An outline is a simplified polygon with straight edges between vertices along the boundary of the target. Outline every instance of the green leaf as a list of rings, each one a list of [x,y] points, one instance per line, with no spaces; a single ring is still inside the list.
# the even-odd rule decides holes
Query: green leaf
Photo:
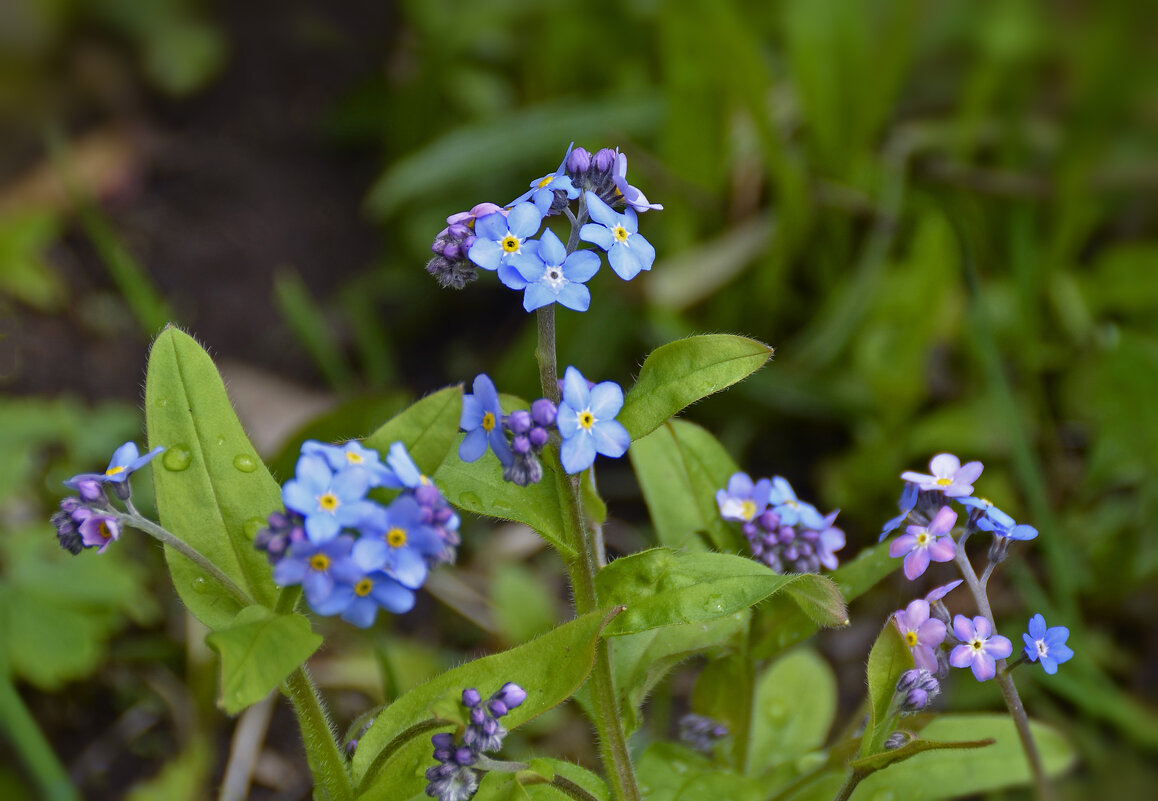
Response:
[[[895,716],[888,714],[898,680],[903,672],[914,667],[914,659],[900,632],[890,618],[881,631],[870,652],[866,673],[869,703],[869,720],[862,740],[860,753],[861,759],[882,752],[884,742],[891,731]]]
[[[887,792],[894,798],[910,801],[935,801],[985,793],[1004,788],[1028,785],[1032,779],[1014,724],[1005,714],[939,715],[922,732],[922,738],[937,741],[996,740],[993,746],[971,750],[930,750],[869,776],[860,783],[853,797],[870,799]],[[1057,776],[1073,765],[1076,755],[1072,747],[1061,734],[1046,725],[1031,721],[1031,727],[1048,776]],[[844,779],[845,771],[832,771],[787,797],[784,801],[831,801]]]
[[[690,404],[740,381],[761,367],[772,357],[772,348],[755,340],[733,335],[716,334],[690,337],[660,346],[645,359],[636,383],[626,395],[624,406],[617,417],[635,440],[647,435]]]
[[[505,682],[514,681],[528,693],[525,702],[504,718],[504,725],[511,730],[563,702],[584,682],[593,665],[596,640],[615,611],[607,615],[595,612],[579,617],[522,646],[473,661],[444,673],[408,692],[384,710],[360,740],[352,765],[354,780],[359,783],[359,793],[366,792],[373,798],[407,798],[425,787],[423,772],[430,762],[429,739],[402,743],[396,741],[406,730],[431,718],[430,709],[443,698],[459,694],[466,688],[476,688],[485,696],[495,691]],[[414,762],[415,772],[406,767]],[[385,750],[401,745],[392,753]]]
[[[606,782],[592,771],[565,760],[550,758],[538,758],[530,761],[530,767],[545,778],[549,776],[555,781],[562,784],[569,783],[578,787],[600,801],[610,801],[611,796]],[[571,798],[556,787],[548,787],[538,784],[527,786],[528,793],[532,799],[547,798]]]
[[[844,625],[847,620],[843,603],[829,580],[814,574],[779,575],[752,559],[728,554],[706,553],[687,553],[660,548],[641,552],[616,560],[598,573],[595,580],[597,593],[604,607],[623,605],[627,610],[610,624],[605,632],[607,636],[623,635],[663,626],[717,619],[747,608],[782,590],[806,602],[808,614],[817,614],[825,625]]]
[[[785,654],[760,675],[756,682],[752,711],[747,771],[752,775],[760,775],[786,761],[793,760],[823,745],[836,712],[837,686],[835,675],[826,660],[810,648],[799,648]]]
[[[219,655],[221,664],[221,706],[229,714],[235,714],[264,698],[321,646],[323,638],[312,631],[309,621],[300,614],[278,614],[262,606],[255,605],[243,609],[229,625],[208,635],[205,642]]]
[[[507,562],[499,565],[492,578],[491,596],[494,606],[495,618],[508,643],[513,644],[524,642],[551,629],[557,623],[556,601],[554,596],[539,578],[537,573],[529,567],[519,563]]]
[[[736,646],[747,629],[750,612],[745,610],[720,619],[664,627],[613,638],[609,641],[611,663],[620,714],[627,734],[634,732],[640,725],[638,710],[656,684],[674,667],[694,654],[705,653],[710,656],[721,656]]]
[[[277,593],[266,556],[253,547],[252,538],[271,512],[281,505],[281,490],[262,463],[236,417],[221,378],[209,355],[187,334],[170,325],[157,338],[150,352],[145,391],[146,416],[149,444],[166,446],[167,450],[152,462],[157,506],[162,526],[208,558],[257,602],[272,607]],[[166,556],[176,589],[191,613],[213,630],[229,625],[242,606],[216,580],[180,554],[166,547]]]
[[[762,801],[769,795],[759,781],[730,771],[718,769],[703,755],[684,746],[666,742],[658,742],[648,747],[638,761],[636,768],[638,782],[647,801]]]
[[[739,552],[747,546],[737,527],[730,525],[720,517],[715,498],[716,491],[725,487],[729,478],[739,469],[723,447],[709,431],[689,422],[674,419],[634,442],[628,452],[641,487],[660,544],[689,551],[706,550],[700,535],[705,535],[718,551]]]
[[[426,396],[402,411],[365,438],[364,446],[377,449],[384,458],[393,442],[402,442],[423,475],[434,476],[447,457],[457,438],[459,420],[461,415],[462,389],[459,384],[438,391]]]
[[[769,657],[782,650],[809,637],[817,631],[818,624],[804,613],[801,607],[785,598],[775,597],[756,610],[755,635],[750,646],[755,657],[760,659]],[[900,566],[900,561],[888,556],[889,543],[885,542],[861,551],[858,556],[840,567],[830,575],[846,602],[851,602],[868,590]]]
[[[536,484],[520,487],[503,479],[501,465],[490,451],[474,463],[463,463],[455,453],[445,461],[434,476],[434,480],[453,504],[462,509],[483,515],[525,523],[530,526],[565,557],[575,557],[575,549],[566,541],[552,464],[547,462],[543,464],[544,477]]]
[[[487,772],[483,777],[476,793],[473,797],[476,801],[528,801],[529,797],[514,773]]]

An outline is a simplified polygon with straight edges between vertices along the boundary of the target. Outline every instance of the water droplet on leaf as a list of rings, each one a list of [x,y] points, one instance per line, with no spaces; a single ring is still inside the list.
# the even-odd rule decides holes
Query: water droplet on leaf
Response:
[[[157,407],[164,408],[169,405],[169,400],[166,398],[158,398],[155,400],[155,404]]]
[[[244,454],[239,454],[233,458],[233,464],[236,469],[242,472],[247,473],[253,472],[257,466],[256,460],[251,456]]]
[[[199,576],[192,580],[192,586],[195,592],[202,594],[208,593],[210,589],[208,581],[205,577]]]
[[[259,517],[254,517],[245,521],[243,528],[243,532],[248,539],[253,539],[259,530],[266,525],[266,520]]]
[[[473,492],[464,492],[459,496],[458,503],[459,506],[469,508],[481,508],[482,506],[481,500],[477,494]]]
[[[192,454],[189,448],[183,445],[175,445],[169,447],[164,453],[161,460],[164,467],[171,471],[177,472],[182,471],[189,467],[192,460]]]
[[[225,444],[226,440],[224,436],[222,435],[218,435],[216,439],[217,444],[220,446]]]

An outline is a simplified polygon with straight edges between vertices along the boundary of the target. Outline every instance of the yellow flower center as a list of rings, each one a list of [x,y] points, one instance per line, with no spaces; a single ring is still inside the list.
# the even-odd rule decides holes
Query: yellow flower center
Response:
[[[578,422],[581,428],[588,430],[594,425],[595,421],[594,415],[589,411],[584,411],[579,413]]]
[[[112,533],[107,524],[107,522],[102,520],[99,524],[98,530],[99,534],[102,538],[107,540],[112,538]]]
[[[309,561],[309,564],[312,569],[319,572],[327,570],[330,565],[330,559],[326,555],[318,553],[311,557]]]
[[[354,590],[357,596],[363,597],[369,594],[373,587],[373,583],[369,578],[364,578],[355,585]]]
[[[916,631],[909,631],[905,633],[904,638],[906,643],[910,648],[918,646],[918,635]]]
[[[922,531],[916,538],[918,547],[924,547],[928,545],[930,537],[927,531]]]
[[[319,507],[323,510],[331,513],[338,508],[340,502],[337,496],[332,492],[327,492],[318,497],[318,501]]]
[[[537,188],[544,188],[548,186],[556,176],[552,174],[545,177],[539,180],[537,184]]]
[[[983,644],[981,640],[976,638],[970,642],[970,647],[977,651],[982,650]]]
[[[741,508],[741,515],[744,520],[751,520],[754,516],[756,512],[756,504],[750,499],[742,501]]]
[[[949,478],[939,478],[936,482],[938,486],[949,486],[953,484],[953,479]]]
[[[517,253],[520,249],[521,243],[518,237],[508,234],[500,242],[502,248],[505,253]]]
[[[496,422],[494,414],[488,411],[484,413],[481,425],[484,431],[488,432],[488,433],[494,429]]]
[[[621,225],[616,225],[611,231],[615,240],[619,242],[626,242],[630,235],[626,228]]]
[[[407,541],[407,535],[405,529],[394,527],[387,532],[386,539],[390,546],[396,548],[404,546]]]
[[[349,463],[354,464],[360,464],[364,463],[364,459],[361,454],[351,451],[346,451],[346,457]]]
[[[107,469],[105,473],[106,476],[114,476],[124,472],[125,467],[121,466],[114,466]]]

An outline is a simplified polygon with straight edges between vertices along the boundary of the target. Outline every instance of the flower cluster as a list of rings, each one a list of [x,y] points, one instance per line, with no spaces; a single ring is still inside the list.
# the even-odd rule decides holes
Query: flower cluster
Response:
[[[463,690],[462,703],[468,710],[469,723],[462,734],[461,742],[457,742],[452,733],[439,733],[432,737],[434,759],[439,763],[425,771],[428,782],[425,793],[442,801],[466,801],[477,791],[479,780],[478,771],[475,767],[482,753],[498,752],[508,731],[498,721],[512,710],[521,705],[526,698],[526,692],[517,684],[509,682],[484,701],[476,689]]]
[[[822,516],[814,506],[799,500],[788,481],[779,476],[754,482],[743,472],[731,476],[726,489],[717,490],[716,498],[721,517],[726,520],[740,523],[753,555],[776,572],[818,572],[821,566],[833,571],[839,565],[835,553],[847,544],[844,532],[833,525],[839,510]]]
[[[473,384],[473,394],[464,396],[459,428],[467,433],[460,444],[459,455],[463,461],[474,462],[490,448],[502,465],[504,479],[522,486],[538,482],[543,475],[539,456],[549,440],[552,426],[557,429],[561,437],[560,460],[567,473],[574,474],[589,468],[598,454],[614,457],[622,457],[630,443],[630,436],[622,424],[614,419],[622,407],[625,398],[619,385],[609,381],[591,385],[575,367],[568,367],[561,382],[562,402],[557,406],[547,398],[536,399],[528,409],[520,409],[504,415],[497,392],[491,379],[484,374],[477,375]]]
[[[447,217],[447,227],[436,236],[431,250],[436,254],[425,267],[443,286],[460,289],[477,278],[477,267],[495,273],[506,287],[523,292],[523,304],[527,312],[556,303],[575,311],[587,311],[591,293],[585,284],[600,270],[601,260],[594,249],[578,249],[578,241],[588,242],[604,252],[613,271],[625,281],[652,267],[656,250],[638,231],[638,213],[663,208],[648,201],[641,191],[626,182],[627,158],[623,153],[605,148],[593,154],[572,145],[555,171],[531,182],[529,190],[503,207],[488,202]],[[566,246],[552,230],[542,228],[545,218],[566,213],[576,234]]]
[[[711,718],[693,713],[689,713],[681,717],[678,723],[678,735],[680,740],[701,753],[711,754],[714,744],[729,734],[728,727]]]
[[[930,671],[919,668],[914,668],[906,671],[902,674],[896,686],[895,698],[898,709],[901,714],[912,714],[925,709],[940,692],[940,685],[936,678]]]
[[[64,498],[60,504],[60,510],[51,517],[60,546],[75,555],[87,548],[97,548],[97,553],[103,553],[110,544],[119,538],[121,531],[121,515],[113,506],[105,489],[111,489],[114,496],[127,504],[131,504],[131,488],[129,479],[134,472],[147,464],[165,449],[160,445],[142,456],[134,442],[126,442],[115,451],[104,473],[88,473],[76,475],[63,483],[78,494]]]
[[[903,557],[903,573],[911,581],[924,574],[931,562],[958,562],[975,593],[982,592],[990,574],[1007,556],[1012,542],[1033,540],[1039,532],[1031,526],[1018,523],[988,500],[973,496],[973,483],[982,475],[983,465],[976,461],[963,464],[955,455],[943,453],[932,458],[928,474],[906,471],[900,475],[906,483],[899,504],[900,514],[885,524],[881,534],[882,541],[907,522],[904,533],[890,543],[889,554],[895,558]],[[948,673],[948,667],[969,668],[979,682],[994,678],[998,661],[1012,656],[1013,642],[996,632],[993,620],[985,616],[950,615],[940,599],[964,581],[960,579],[936,589],[894,614],[893,621],[911,650],[917,667],[942,677]],[[1046,628],[1044,619],[1039,613],[1030,620],[1023,659],[1040,662],[1047,673],[1056,673],[1057,665],[1071,659],[1074,653],[1064,644],[1069,632],[1065,627]],[[968,537],[981,531],[991,535],[984,575],[978,580],[964,550]],[[955,503],[966,517],[962,523]]]
[[[254,538],[255,547],[266,552],[274,566],[273,579],[279,586],[300,585],[311,608],[320,615],[337,615],[362,628],[373,624],[379,607],[398,614],[410,610],[415,602],[414,591],[423,585],[430,569],[455,560],[459,519],[433,482],[421,473],[401,443],[393,443],[383,464],[378,452],[353,441],[337,446],[310,440],[303,444],[294,477],[282,486],[284,509],[271,513],[266,526]],[[387,507],[367,495],[376,486],[402,491]]]

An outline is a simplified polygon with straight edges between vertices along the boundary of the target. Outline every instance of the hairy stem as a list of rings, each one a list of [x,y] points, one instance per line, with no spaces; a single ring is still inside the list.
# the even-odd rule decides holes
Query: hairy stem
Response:
[[[834,801],[847,801],[853,792],[865,775],[853,769],[847,776],[844,782],[834,797]]]
[[[997,670],[995,678],[1016,728],[1032,774],[1038,801],[1050,801],[1053,797],[1052,790],[1044,770],[1044,766],[1030,727],[1028,717],[1011,676],[1005,659],[995,661]],[[981,583],[963,547],[958,547],[955,559],[981,613],[990,622],[993,632],[997,630],[985,587]]]
[[[110,513],[120,522],[132,526],[182,554],[215,579],[243,606],[253,605],[256,601],[214,563],[194,548],[161,526],[136,512],[133,508],[128,515],[114,510]]]
[[[331,801],[353,801],[354,793],[345,760],[340,751],[324,704],[304,665],[292,672],[282,685],[282,689],[291,702],[298,720],[308,764],[321,798]]]
[[[640,801],[641,797],[631,762],[625,734],[619,716],[607,642],[602,638],[597,641],[594,666],[589,679],[593,696],[592,715],[599,742],[600,755],[616,801]],[[594,581],[600,566],[602,546],[583,513],[579,477],[566,475],[557,457],[545,455],[553,463],[549,465],[555,477],[565,530],[578,555],[567,564],[576,613],[583,614],[599,608]],[[538,309],[538,342],[535,353],[540,372],[541,388],[545,396],[557,404],[561,400],[555,345],[554,304]],[[569,253],[578,245],[578,229],[586,214],[582,206],[578,218],[572,218],[572,229],[568,244]]]

